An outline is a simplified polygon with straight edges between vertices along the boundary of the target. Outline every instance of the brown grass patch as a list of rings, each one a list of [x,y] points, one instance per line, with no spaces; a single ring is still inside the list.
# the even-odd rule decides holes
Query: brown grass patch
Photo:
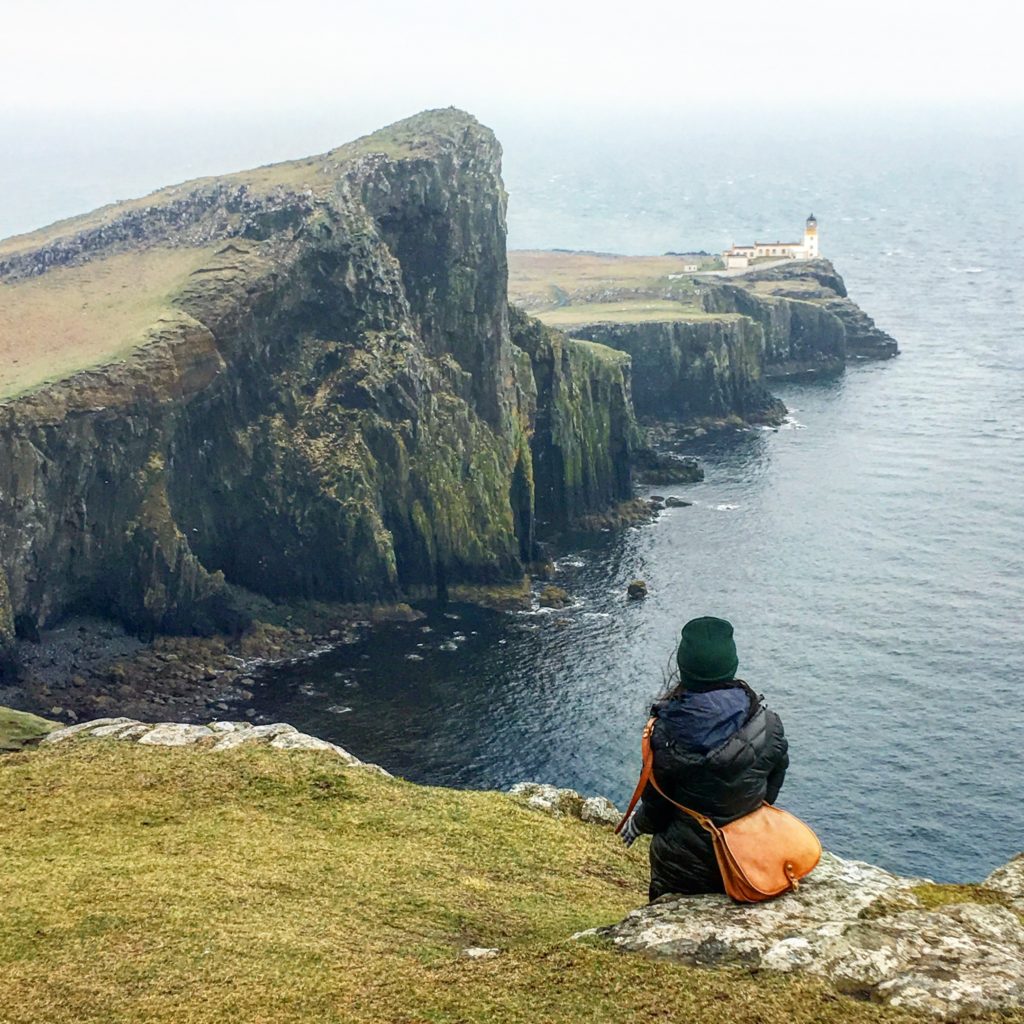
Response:
[[[118,361],[145,340],[146,330],[171,309],[171,300],[189,278],[213,254],[214,248],[156,248],[91,261],[79,266],[53,269],[44,275],[12,283],[0,282],[0,401],[45,383],[55,381],[87,368]]]

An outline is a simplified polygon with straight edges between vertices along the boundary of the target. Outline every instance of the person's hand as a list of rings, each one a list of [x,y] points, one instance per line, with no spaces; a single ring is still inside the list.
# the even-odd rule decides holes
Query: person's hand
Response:
[[[636,813],[634,810],[618,835],[628,848],[633,844],[640,834],[635,821]]]

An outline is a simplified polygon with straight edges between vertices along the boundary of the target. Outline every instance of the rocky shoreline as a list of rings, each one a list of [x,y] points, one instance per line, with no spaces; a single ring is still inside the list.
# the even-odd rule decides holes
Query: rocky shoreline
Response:
[[[277,610],[281,624],[258,621],[240,634],[208,637],[165,635],[145,641],[111,620],[74,616],[31,640],[18,641],[18,676],[0,687],[0,703],[70,723],[110,714],[153,720],[174,716],[190,722],[209,720],[230,710],[257,722],[262,719],[250,704],[254,690],[264,684],[260,676],[273,666],[312,658],[338,645],[354,643],[378,623],[416,620],[423,615],[407,604],[371,606],[294,606]]]

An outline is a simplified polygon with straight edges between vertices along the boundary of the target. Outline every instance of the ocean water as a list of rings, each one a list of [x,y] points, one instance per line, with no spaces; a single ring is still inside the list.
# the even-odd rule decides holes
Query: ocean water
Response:
[[[470,608],[429,609],[424,622],[386,627],[311,662],[276,669],[257,695],[259,711],[342,743],[359,755],[417,781],[471,787],[502,787],[523,779],[548,781],[625,801],[639,768],[639,732],[685,619],[715,613],[735,622],[743,676],[781,713],[790,738],[792,765],[781,802],[814,823],[830,849],[899,870],[947,880],[976,879],[1024,848],[1024,253],[1024,132],[1018,111],[969,116],[726,117],[629,124],[495,125],[506,147],[510,246],[642,252],[721,248],[733,241],[797,236],[807,213],[818,215],[823,251],[844,275],[852,297],[901,343],[898,360],[852,367],[839,380],[776,387],[793,414],[785,427],[720,438],[693,449],[705,460],[705,483],[656,489],[695,502],[643,527],[570,540],[558,561],[576,605],[568,611],[501,615]],[[324,149],[348,136],[326,119],[264,124],[258,138],[237,125],[7,124],[0,168],[0,235],[185,177]],[[626,603],[625,584],[638,575],[650,584],[647,602]]]

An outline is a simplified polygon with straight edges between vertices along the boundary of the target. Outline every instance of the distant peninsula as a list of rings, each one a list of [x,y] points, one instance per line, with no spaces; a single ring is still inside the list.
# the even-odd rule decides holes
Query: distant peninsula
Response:
[[[627,352],[631,355],[634,405],[639,416],[680,421],[737,416],[748,422],[771,420],[780,408],[766,386],[772,379],[807,378],[840,373],[850,361],[891,358],[899,353],[897,343],[848,297],[845,284],[828,259],[768,259],[723,272],[723,262],[703,254],[632,256],[588,252],[523,250],[509,252],[509,300],[553,328]]]

